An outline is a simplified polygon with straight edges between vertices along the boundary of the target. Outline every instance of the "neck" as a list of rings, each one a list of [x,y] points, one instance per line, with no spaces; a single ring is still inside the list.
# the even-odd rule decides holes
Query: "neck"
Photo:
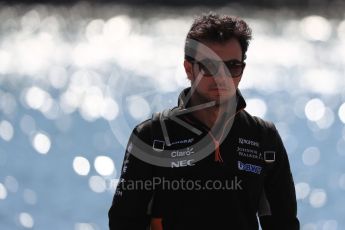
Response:
[[[224,118],[225,113],[234,114],[236,111],[236,103],[234,103],[234,100],[236,100],[236,97],[229,99],[229,101],[222,103],[216,103],[216,105],[206,108],[198,110],[193,112],[193,116],[196,118],[208,127],[211,128],[217,125],[218,127],[219,123],[225,122],[224,121],[225,116]],[[194,106],[199,105],[205,103],[205,101],[203,100],[195,94],[193,94],[191,98],[191,106]]]

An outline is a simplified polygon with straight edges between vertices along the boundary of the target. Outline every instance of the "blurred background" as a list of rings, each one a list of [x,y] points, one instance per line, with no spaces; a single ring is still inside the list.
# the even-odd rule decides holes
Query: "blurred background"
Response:
[[[182,64],[184,39],[195,15],[212,10],[216,12],[236,15],[244,18],[252,28],[254,38],[249,47],[246,69],[240,87],[248,105],[247,110],[253,114],[275,122],[287,149],[294,177],[298,201],[298,212],[302,230],[345,230],[345,95],[344,67],[345,63],[345,4],[340,1],[263,1],[259,3],[248,0],[240,4],[229,1],[146,1],[96,1],[82,2],[61,0],[56,2],[33,1],[17,2],[9,1],[0,3],[0,229],[59,229],[90,230],[107,229],[107,214],[120,173],[125,148],[130,133],[136,124],[150,117],[152,113],[175,105],[180,91],[188,85]]]

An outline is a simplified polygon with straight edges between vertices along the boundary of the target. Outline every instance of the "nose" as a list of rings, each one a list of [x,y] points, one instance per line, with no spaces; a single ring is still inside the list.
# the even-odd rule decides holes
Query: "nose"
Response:
[[[219,71],[215,77],[213,77],[213,79],[218,88],[228,88],[226,87],[229,83],[228,80],[229,80],[227,76],[224,73],[224,71]]]
[[[226,65],[220,65],[217,73],[213,78],[217,87],[222,88],[232,89],[236,88],[235,85],[235,79],[231,77],[231,74]]]

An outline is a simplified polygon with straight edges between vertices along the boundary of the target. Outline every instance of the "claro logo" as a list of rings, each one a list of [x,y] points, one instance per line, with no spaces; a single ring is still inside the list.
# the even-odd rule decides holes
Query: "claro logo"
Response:
[[[194,163],[194,159],[189,159],[191,160],[183,160],[179,161],[171,162],[171,166],[172,168],[179,167],[193,166],[195,165]]]
[[[188,148],[184,151],[180,151],[178,150],[171,152],[171,157],[181,157],[188,156],[192,154],[194,154],[194,152],[193,147],[189,148]]]

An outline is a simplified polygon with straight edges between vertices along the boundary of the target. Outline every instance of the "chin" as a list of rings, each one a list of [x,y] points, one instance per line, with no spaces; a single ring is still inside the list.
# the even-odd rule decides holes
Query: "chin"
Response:
[[[219,90],[221,91],[213,90],[208,90],[210,91],[202,92],[196,91],[197,94],[199,99],[201,99],[201,101],[205,103],[208,102],[215,101],[217,105],[223,104],[227,102],[232,98],[235,93],[235,91],[233,92],[229,90]]]
[[[209,98],[209,101],[216,101],[216,104],[222,104],[230,100],[231,97],[229,96],[219,95],[220,94],[216,95],[211,95],[207,98]]]
[[[234,94],[235,96],[235,91],[225,90],[221,90],[219,91],[215,90],[211,90],[209,93],[210,97],[224,98],[227,99],[233,96]]]
[[[212,102],[212,100],[217,102],[217,104],[223,104],[228,102],[232,99],[233,99],[236,94],[236,91],[232,91],[220,92],[214,91],[216,92],[209,93],[208,97]]]

